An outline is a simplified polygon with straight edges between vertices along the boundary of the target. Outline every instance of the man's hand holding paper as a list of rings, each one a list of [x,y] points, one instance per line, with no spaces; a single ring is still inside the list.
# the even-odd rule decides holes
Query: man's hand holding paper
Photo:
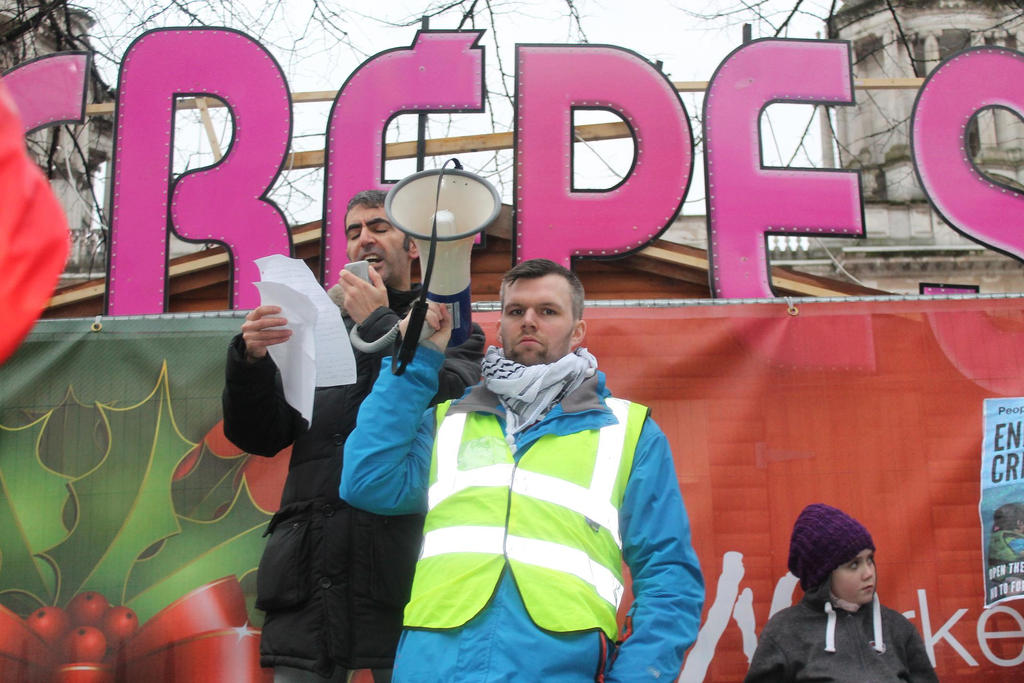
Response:
[[[247,354],[257,359],[268,351],[280,371],[286,400],[310,422],[315,386],[333,386],[353,383],[356,378],[355,361],[340,312],[303,261],[273,254],[256,260],[262,279],[257,285],[261,296],[261,306],[250,313],[243,327],[243,338],[246,342]],[[250,336],[256,346],[250,350],[249,341]]]
[[[275,305],[262,305],[247,314],[246,321],[242,326],[242,336],[246,350],[246,358],[249,362],[253,362],[265,356],[267,352],[267,347],[287,341],[292,336],[292,331],[286,327],[288,320],[280,316],[281,308]]]

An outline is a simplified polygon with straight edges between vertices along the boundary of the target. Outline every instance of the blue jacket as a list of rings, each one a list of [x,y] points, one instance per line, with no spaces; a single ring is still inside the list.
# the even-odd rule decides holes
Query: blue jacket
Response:
[[[630,570],[635,601],[630,611],[631,633],[617,650],[600,631],[560,634],[542,631],[531,622],[510,574],[504,573],[488,606],[461,628],[435,631],[405,629],[395,661],[394,681],[594,681],[604,667],[606,681],[673,680],[680,670],[685,651],[697,637],[704,594],[703,583],[666,436],[650,418],[642,429],[620,514],[624,558]],[[434,410],[422,411],[436,392],[437,370],[444,356],[428,346],[420,346],[402,377],[383,372],[360,409],[357,424],[346,445],[346,464],[338,492],[348,503],[379,514],[396,515],[426,511],[428,479],[434,433]],[[539,422],[517,435],[517,458],[544,434],[563,435],[604,426],[615,419],[601,399],[610,395],[600,372],[595,380],[583,385]],[[499,405],[494,408],[504,429],[503,412]]]

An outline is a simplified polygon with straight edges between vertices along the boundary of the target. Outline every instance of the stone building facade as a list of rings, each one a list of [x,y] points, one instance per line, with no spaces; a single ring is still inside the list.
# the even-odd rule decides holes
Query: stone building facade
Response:
[[[771,264],[897,294],[917,294],[922,283],[973,285],[981,294],[1024,293],[1024,263],[971,241],[947,225],[929,205],[915,175],[910,150],[910,121],[918,89],[908,80],[925,78],[944,58],[973,46],[994,45],[1024,51],[1024,7],[1011,0],[845,0],[823,33],[827,37],[851,42],[854,80],[891,81],[887,87],[855,88],[855,105],[817,109],[822,147],[820,167],[860,170],[866,234],[863,238],[774,236],[769,239]],[[982,111],[968,138],[976,166],[1001,183],[1024,190],[1024,122],[1006,110]],[[705,215],[680,215],[663,238],[702,249],[707,247],[707,224]],[[892,87],[902,78],[902,87]]]
[[[65,211],[71,231],[72,247],[62,284],[103,275],[105,267],[106,228],[98,216],[104,215],[102,189],[97,186],[97,175],[108,160],[112,146],[113,120],[109,117],[91,117],[83,124],[49,127],[30,134],[27,139],[28,149],[48,178]],[[0,0],[0,74],[23,63],[54,52],[89,50],[89,31],[94,22],[88,14],[65,3],[43,3],[20,0]],[[112,100],[112,93],[93,68],[90,78],[87,103]]]
[[[861,170],[867,239],[854,241],[829,240],[830,254],[808,248],[801,257],[791,253],[789,260],[807,259],[809,270],[835,270],[835,258],[846,272],[869,286],[894,292],[917,293],[919,281],[975,285],[983,293],[1024,292],[1024,266],[1017,260],[982,247],[953,230],[931,209],[916,178],[910,151],[910,120],[917,92],[914,88],[857,89],[855,107],[835,107],[823,128],[823,164]],[[1024,44],[1024,20],[1019,3],[1002,0],[846,0],[827,28],[829,37],[851,41],[855,79],[900,79],[925,77],[944,59],[969,47],[991,45],[1017,49]],[[969,136],[970,151],[978,167],[1001,183],[1024,189],[1024,122],[1006,110],[981,111]]]

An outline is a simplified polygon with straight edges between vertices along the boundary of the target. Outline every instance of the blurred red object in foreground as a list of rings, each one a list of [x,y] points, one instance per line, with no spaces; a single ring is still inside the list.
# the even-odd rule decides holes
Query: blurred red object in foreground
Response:
[[[65,216],[45,177],[27,155],[21,125],[13,102],[5,86],[0,81],[0,308],[5,314],[5,324],[0,327],[0,364],[6,360],[29,331],[51,295],[65,264],[69,250],[69,232]]]

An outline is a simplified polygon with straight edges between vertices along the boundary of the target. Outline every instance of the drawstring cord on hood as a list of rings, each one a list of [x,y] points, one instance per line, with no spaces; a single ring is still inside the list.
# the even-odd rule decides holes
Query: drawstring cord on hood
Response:
[[[877,652],[881,653],[885,652],[885,646],[883,641],[881,617],[881,609],[879,599],[876,591],[873,596],[873,614],[874,648]]]
[[[885,648],[882,630],[881,611],[879,599],[876,592],[873,596],[872,603],[873,615],[872,619],[874,640],[872,645],[875,650],[880,653],[885,653]],[[830,600],[826,600],[824,604],[824,610],[827,616],[826,632],[825,639],[825,651],[832,653],[836,652],[835,643],[835,632],[837,616]]]
[[[825,644],[825,651],[835,653],[835,636],[836,614],[830,602],[826,600],[824,607],[827,617]]]

